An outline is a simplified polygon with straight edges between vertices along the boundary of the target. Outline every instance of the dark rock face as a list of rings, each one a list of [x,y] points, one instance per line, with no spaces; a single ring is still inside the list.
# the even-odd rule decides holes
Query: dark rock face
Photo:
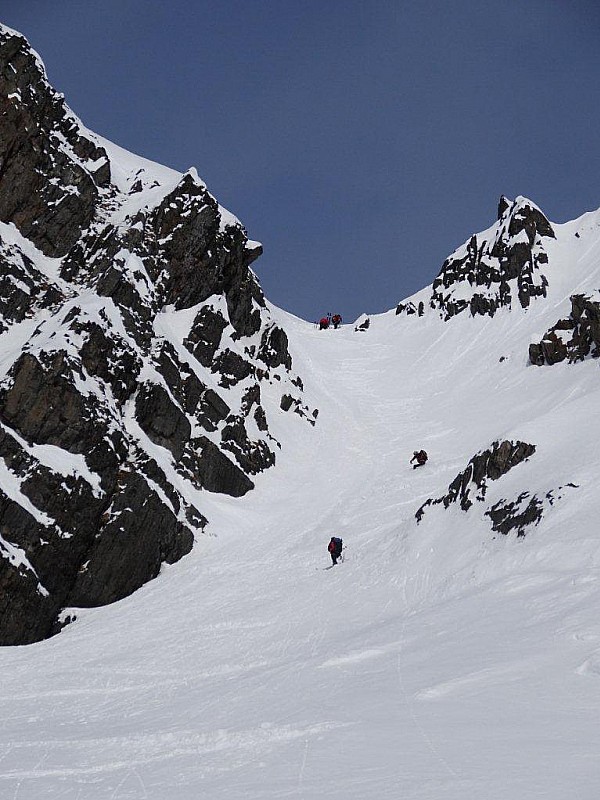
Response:
[[[491,237],[473,236],[467,244],[446,260],[439,275],[434,282],[430,306],[441,310],[446,320],[468,308],[472,316],[479,314],[493,316],[500,306],[510,306],[516,298],[524,309],[529,305],[531,297],[545,296],[547,283],[545,276],[539,272],[540,266],[547,263],[547,256],[543,248],[543,237],[554,237],[554,233],[547,219],[533,204],[523,198],[518,199],[512,203],[502,197],[499,207],[500,217]],[[461,295],[454,297],[454,285],[466,281],[474,288],[470,300]]]
[[[275,464],[275,456],[266,443],[262,440],[254,442],[249,439],[242,416],[228,420],[222,432],[222,438],[223,448],[230,451],[235,457],[237,462],[245,473],[256,474]]]
[[[294,399],[292,395],[287,394],[282,396],[280,403],[280,408],[286,412],[290,410],[294,404]]]
[[[181,461],[183,467],[189,471],[198,485],[210,491],[228,494],[233,497],[241,497],[254,487],[253,483],[243,471],[238,467],[212,442],[205,437],[200,437],[192,440]]]
[[[542,503],[536,496],[531,497],[528,492],[522,492],[514,502],[501,501],[484,513],[492,519],[492,529],[505,535],[509,534],[512,530],[517,530],[517,536],[525,536],[525,528],[533,524],[537,525],[542,517]]]
[[[415,307],[414,303],[410,301],[406,303],[399,303],[396,308],[396,315],[404,313],[408,316],[417,315],[420,317],[424,315],[424,302],[420,301]]]
[[[0,97],[5,98],[0,116],[0,221],[11,222],[47,256],[62,256],[67,252],[93,218],[100,189],[107,187],[110,181],[110,168],[106,152],[83,135],[79,126],[60,97],[49,87],[40,63],[24,38],[2,30],[0,34]]]
[[[497,215],[497,219],[500,221],[506,212],[510,207],[510,202],[503,194],[499,200],[498,204]]]
[[[168,267],[165,285],[164,304],[172,303],[178,308],[188,308],[204,302],[213,295],[224,295],[230,321],[238,335],[249,336],[261,329],[260,311],[253,306],[265,307],[263,294],[248,267],[261,253],[260,248],[247,249],[247,236],[240,227],[230,226],[221,231],[221,215],[216,200],[189,173],[151,216],[150,221],[157,239],[162,242]]]
[[[103,515],[99,529],[86,555],[86,560],[79,568],[69,598],[70,605],[81,606],[96,606],[111,603],[131,593],[148,580],[157,576],[163,562],[173,563],[190,551],[193,544],[193,535],[190,529],[177,520],[172,511],[160,499],[156,492],[148,493],[148,485],[144,477],[135,473],[125,473],[119,477],[119,491],[115,492],[113,501]]]
[[[184,343],[199,362],[206,367],[210,367],[220,343],[223,332],[227,326],[227,322],[218,311],[214,311],[211,307],[203,306],[195,320],[190,336]]]
[[[596,358],[600,357],[600,291],[593,296],[577,295],[571,296],[571,312],[569,318],[559,320],[553,327],[549,329],[539,343],[532,343],[529,347],[529,361],[536,366],[551,365],[566,360],[570,363],[581,361],[588,357]]]
[[[171,400],[166,390],[157,384],[144,384],[139,390],[136,400],[136,418],[140,426],[153,442],[169,449],[176,459],[180,459],[191,434],[191,425],[187,417],[181,410],[178,405]]]
[[[86,417],[92,410],[85,407],[85,401],[70,381],[67,374],[71,366],[65,351],[59,351],[43,365],[36,357],[28,353],[23,354],[14,364],[10,385],[0,388],[0,417],[27,439],[42,444],[51,444],[68,449],[74,447],[82,440]]]
[[[415,515],[418,524],[428,510],[440,505],[447,509],[451,504],[458,503],[463,512],[468,512],[476,503],[481,504],[486,502],[489,482],[499,480],[516,466],[528,460],[536,451],[535,445],[519,441],[513,442],[506,440],[500,443],[496,442],[488,449],[474,456],[463,471],[459,473],[449,486],[446,494],[435,499],[428,499],[418,510]],[[537,525],[549,507],[562,499],[567,490],[579,488],[575,484],[570,483],[539,495],[526,490],[522,491],[514,500],[499,500],[484,511],[484,515],[490,519],[492,531],[504,535],[516,532],[517,537],[525,536],[529,528]]]
[[[443,504],[444,508],[448,508],[450,504],[458,502],[463,511],[468,511],[473,504],[474,500],[483,501],[486,494],[488,481],[496,481],[514,467],[529,458],[535,451],[535,445],[519,441],[515,442],[506,441],[500,442],[494,442],[490,448],[474,456],[463,471],[459,473],[449,486],[446,494],[436,499],[428,499],[416,512],[416,520],[420,522],[427,508],[439,504]]]
[[[212,370],[221,374],[220,385],[228,388],[255,374],[255,370],[253,366],[238,353],[230,349],[226,349],[214,359]]]
[[[286,333],[280,327],[273,325],[264,330],[257,357],[269,367],[274,368],[280,366],[284,366],[287,370],[291,370],[292,366],[292,359],[288,349],[288,339]]]
[[[517,302],[525,309],[535,297],[546,296],[547,280],[540,269],[549,261],[544,246],[544,238],[555,238],[554,231],[543,213],[530,201],[522,196],[511,202],[502,196],[498,208],[498,222],[484,233],[475,235],[446,259],[439,274],[433,283],[433,290],[428,305],[430,309],[438,311],[445,321],[468,309],[472,316],[481,315],[493,316],[500,307],[510,307]],[[410,303],[397,305],[396,314],[421,315],[425,309]]]
[[[255,486],[250,477],[275,465],[274,447],[283,447],[269,433],[269,416],[281,411],[262,404],[261,384],[277,380],[282,391],[293,391],[298,414],[307,417],[301,378],[292,375],[287,336],[273,321],[250,265],[260,255],[262,247],[249,241],[242,225],[221,207],[192,169],[183,176],[134,160],[124,164],[83,127],[47,81],[43,67],[24,38],[0,25],[0,332],[9,332],[14,324],[30,325],[22,347],[0,378],[0,644],[25,644],[59,632],[64,608],[109,603],[126,596],[159,574],[161,565],[183,557],[210,522],[189,500],[201,490],[241,497]]]
[[[312,413],[307,405],[303,405],[301,400],[289,394],[285,394],[281,397],[280,406],[281,409],[286,412],[293,408],[293,412],[304,418],[313,426],[318,416],[318,409],[313,409]]]
[[[204,389],[201,395],[199,404],[196,416],[201,426],[206,430],[210,432],[215,431],[219,423],[225,419],[230,413],[230,408],[220,396],[214,390],[208,389]]]
[[[31,315],[32,309],[47,308],[62,300],[62,293],[59,288],[50,284],[29,258],[14,245],[3,240],[0,232],[0,333],[5,332],[12,323],[21,322]]]
[[[524,491],[512,502],[501,500],[484,513],[492,519],[492,530],[506,536],[515,530],[519,538],[525,536],[527,527],[535,526],[540,522],[547,507],[553,505],[558,500],[562,499],[564,492],[566,488],[578,488],[576,484],[569,483],[565,487],[561,486],[556,490],[550,490],[541,498]]]

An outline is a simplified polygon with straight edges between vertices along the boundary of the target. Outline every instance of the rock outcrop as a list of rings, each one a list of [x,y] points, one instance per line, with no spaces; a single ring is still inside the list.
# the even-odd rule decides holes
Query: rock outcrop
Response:
[[[354,328],[355,332],[363,332],[368,330],[370,326],[370,318],[363,315],[357,320]]]
[[[65,255],[93,219],[101,190],[110,184],[110,166],[106,151],[84,135],[78,122],[66,106],[62,97],[52,90],[46,79],[42,64],[23,38],[3,28],[0,32],[0,96],[3,100],[0,118],[0,220],[11,222],[46,255],[53,257]]]
[[[468,511],[475,501],[484,502],[489,481],[496,481],[517,465],[524,461],[535,453],[535,445],[519,441],[515,442],[506,440],[502,442],[494,442],[491,447],[479,453],[472,457],[464,470],[459,473],[449,486],[446,494],[436,499],[428,499],[418,510],[415,515],[418,523],[420,522],[427,508],[440,504],[447,508],[454,503],[458,503],[463,511]]]
[[[579,488],[576,484],[568,483],[565,487],[561,486],[556,490],[550,490],[540,497],[527,491],[522,492],[514,501],[500,500],[484,513],[492,520],[492,530],[506,535],[516,531],[517,537],[525,536],[527,528],[538,525],[542,518],[546,509],[557,501],[563,499],[564,491],[568,488]]]
[[[558,320],[545,334],[539,343],[532,343],[529,347],[529,359],[532,364],[540,366],[555,364],[565,360],[571,363],[582,361],[588,357],[595,358],[600,357],[600,290],[592,295],[574,295],[570,297],[571,311],[568,318]]]
[[[26,644],[56,633],[67,615],[64,608],[112,603],[158,575],[164,562],[171,563],[185,555],[210,521],[201,513],[202,491],[240,497],[253,488],[252,476],[275,465],[275,450],[283,445],[269,434],[269,416],[281,413],[277,399],[265,404],[261,386],[278,381],[276,397],[292,392],[303,424],[316,421],[302,400],[302,381],[293,372],[286,333],[273,320],[250,264],[261,254],[260,244],[249,241],[242,224],[218,204],[193,169],[182,175],[121,152],[85,128],[48,83],[42,63],[22,36],[0,25],[0,333],[4,355],[0,383],[0,644]]]
[[[417,314],[420,317],[424,315],[424,302],[420,301],[417,305],[410,301],[406,303],[398,303],[396,310],[396,315],[404,313],[409,316]]]
[[[449,486],[445,494],[435,499],[431,498],[421,505],[415,515],[417,523],[421,522],[426,512],[439,505],[446,509],[455,503],[466,513],[476,504],[481,505],[488,502],[488,507],[482,514],[490,519],[492,532],[506,535],[515,532],[518,537],[524,537],[530,527],[534,527],[539,523],[547,509],[562,498],[567,490],[579,488],[576,484],[571,483],[537,494],[528,490],[523,490],[512,500],[503,498],[490,505],[487,496],[490,482],[498,481],[516,466],[528,460],[536,451],[535,445],[520,441],[507,441],[495,442],[490,447],[472,457],[464,470],[459,473]]]
[[[474,235],[446,259],[432,286],[432,292],[427,305],[423,300],[416,305],[410,301],[398,305],[395,313],[421,316],[429,309],[438,312],[443,319],[447,320],[467,310],[472,316],[481,315],[493,316],[500,307],[511,307],[517,303],[526,309],[533,298],[546,295],[548,280],[541,270],[549,259],[543,244],[546,238],[556,238],[551,224],[536,205],[524,197],[517,197],[513,202],[502,196],[498,208],[498,221],[487,231]]]

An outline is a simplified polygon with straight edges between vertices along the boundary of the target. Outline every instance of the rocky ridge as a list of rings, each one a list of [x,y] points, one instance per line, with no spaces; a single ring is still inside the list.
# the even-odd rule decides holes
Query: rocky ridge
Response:
[[[0,26],[0,296],[0,330],[4,352],[0,388],[0,644],[23,644],[44,638],[61,629],[66,607],[99,605],[120,599],[157,575],[163,562],[172,563],[187,553],[208,522],[202,511],[203,491],[241,496],[253,488],[253,476],[274,465],[281,444],[269,433],[269,416],[280,411],[281,398],[290,397],[304,424],[315,424],[316,414],[304,400],[302,381],[294,372],[285,331],[274,322],[250,265],[262,252],[237,219],[219,205],[193,169],[183,175],[127,154],[87,130],[49,84],[41,61],[20,34]]]
[[[420,523],[427,510],[440,505],[445,509],[457,503],[463,512],[468,512],[476,504],[485,504],[490,481],[496,482],[518,465],[530,459],[536,453],[536,446],[527,442],[505,440],[501,442],[496,441],[488,448],[474,455],[465,467],[449,485],[446,494],[434,499],[430,498],[421,505],[415,514],[416,522]],[[490,519],[492,531],[507,535],[515,530],[519,538],[525,535],[528,528],[539,523],[545,511],[557,501],[562,499],[567,489],[578,488],[575,484],[569,483],[546,492],[540,497],[527,490],[521,491],[517,497],[512,500],[501,499],[486,509],[482,514]]]
[[[469,309],[471,316],[482,315],[493,316],[500,307],[511,307],[517,303],[526,309],[533,298],[546,296],[547,279],[541,268],[549,261],[544,245],[544,238],[555,238],[554,230],[545,216],[533,202],[521,196],[512,201],[502,196],[498,208],[498,221],[486,231],[474,235],[447,258],[434,282],[428,301],[400,303],[395,313],[422,316],[427,308],[438,313],[445,321]]]
[[[488,482],[497,480],[518,464],[524,461],[535,453],[535,445],[519,441],[515,442],[506,440],[500,443],[495,442],[487,449],[472,457],[464,470],[459,473],[449,486],[446,494],[436,499],[428,499],[418,510],[415,515],[419,523],[427,507],[441,503],[446,509],[453,503],[458,503],[463,511],[468,511],[474,500],[481,501],[485,500]]]
[[[532,343],[529,348],[529,359],[532,364],[539,366],[555,364],[565,360],[571,363],[582,361],[587,357],[600,358],[600,289],[594,293],[586,295],[578,294],[570,296],[571,311],[568,317],[558,320],[544,335],[540,343]]]

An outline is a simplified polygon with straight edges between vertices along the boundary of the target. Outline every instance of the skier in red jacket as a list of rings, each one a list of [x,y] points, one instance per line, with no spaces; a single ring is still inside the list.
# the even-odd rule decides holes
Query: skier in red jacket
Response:
[[[329,327],[330,322],[328,317],[324,317],[320,319],[319,324],[319,329],[322,330],[328,329]]]

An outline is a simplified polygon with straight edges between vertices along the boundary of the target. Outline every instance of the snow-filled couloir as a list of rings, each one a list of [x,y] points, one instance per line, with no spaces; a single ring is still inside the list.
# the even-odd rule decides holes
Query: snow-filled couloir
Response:
[[[0,788],[10,798],[108,798],[245,798],[485,800],[594,798],[599,784],[600,632],[599,461],[600,211],[566,224],[551,223],[531,200],[501,200],[497,222],[450,255],[434,283],[390,311],[335,330],[320,331],[266,301],[248,264],[259,252],[236,219],[226,215],[193,172],[182,177],[124,154],[78,126],[75,133],[94,143],[94,165],[109,164],[105,183],[83,166],[94,187],[64,183],[66,147],[52,161],[48,192],[73,185],[90,206],[69,243],[2,207],[2,383],[0,387],[0,534],[2,609],[5,638],[39,639],[71,620],[56,637],[0,652],[3,680]],[[4,28],[0,54],[18,75],[41,67],[19,37]],[[327,542],[332,534],[344,539],[344,562],[330,569]],[[409,461],[416,449],[426,449],[429,461],[414,470]],[[18,78],[10,93],[30,105]]]

